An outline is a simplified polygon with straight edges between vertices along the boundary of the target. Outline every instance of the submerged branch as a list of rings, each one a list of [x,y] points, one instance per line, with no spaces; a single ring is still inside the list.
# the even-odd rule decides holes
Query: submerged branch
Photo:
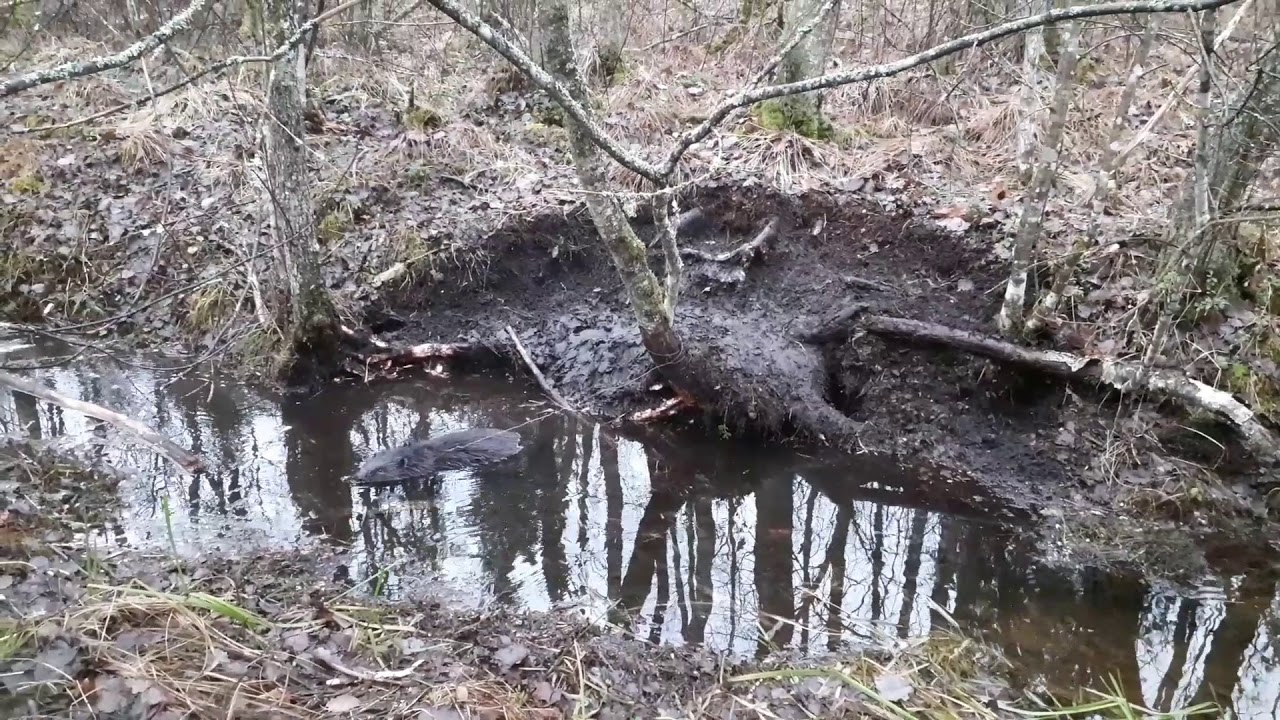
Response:
[[[134,436],[189,473],[193,474],[203,469],[204,465],[201,459],[146,425],[114,411],[95,404],[66,397],[38,383],[0,370],[0,384],[24,393],[109,424]]]

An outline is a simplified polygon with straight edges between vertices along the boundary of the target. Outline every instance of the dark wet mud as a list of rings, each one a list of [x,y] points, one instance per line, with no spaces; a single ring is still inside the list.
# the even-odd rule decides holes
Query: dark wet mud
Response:
[[[925,460],[971,474],[1004,506],[1036,512],[1048,498],[1115,507],[1116,474],[1124,471],[1126,484],[1159,493],[1191,462],[1229,473],[1259,508],[1263,494],[1248,490],[1249,475],[1233,464],[1237,448],[1220,428],[1190,430],[1175,408],[1163,416],[1083,385],[1065,385],[944,348],[910,344],[863,333],[846,342],[818,348],[806,346],[796,338],[850,303],[865,303],[867,311],[989,333],[1005,269],[990,253],[991,237],[948,235],[927,219],[853,195],[791,197],[739,186],[699,189],[685,204],[704,209],[708,218],[685,237],[686,246],[713,255],[748,241],[775,217],[782,229],[763,257],[732,282],[699,272],[693,260],[676,319],[703,395],[715,398],[692,423],[700,434],[789,442],[807,428],[842,422],[856,428],[851,449]],[[511,351],[505,328],[513,327],[539,367],[574,404],[606,418],[657,405],[671,394],[644,351],[615,269],[600,252],[586,213],[521,221],[473,246],[471,269],[437,280],[422,274],[413,282],[386,288],[372,306],[402,319],[383,336],[397,343],[464,342]],[[1175,463],[1143,463],[1136,473],[1109,461],[1109,453],[1137,457],[1176,455]],[[1141,417],[1142,431],[1117,441],[1113,428],[1117,413]]]
[[[1014,679],[1028,687],[1068,693],[1118,677],[1134,700],[1161,710],[1204,698],[1228,702],[1242,718],[1274,717],[1280,678],[1274,647],[1280,600],[1269,562],[1169,585],[1101,570],[1044,563],[1032,516],[1002,502],[971,476],[929,463],[910,465],[877,454],[842,456],[765,447],[753,442],[584,425],[557,412],[523,383],[504,378],[413,379],[370,386],[338,386],[306,398],[287,398],[219,378],[197,375],[173,382],[140,366],[163,361],[148,357],[128,366],[103,363],[32,371],[59,392],[113,407],[157,428],[207,458],[212,470],[194,479],[87,419],[16,393],[0,394],[0,433],[67,447],[122,471],[115,492],[121,506],[75,541],[84,546],[217,564],[270,552],[306,552],[308,573],[357,597],[391,601],[429,601],[484,614],[542,611],[685,653],[701,649],[743,661],[764,657],[819,657],[950,627],[949,618],[1009,656]],[[354,488],[349,478],[365,457],[413,437],[481,426],[515,429],[525,448],[512,465],[446,473],[438,490]],[[491,654],[512,643],[491,624],[484,639]],[[43,353],[30,348],[7,353],[6,360]],[[82,503],[53,488],[63,505]]]

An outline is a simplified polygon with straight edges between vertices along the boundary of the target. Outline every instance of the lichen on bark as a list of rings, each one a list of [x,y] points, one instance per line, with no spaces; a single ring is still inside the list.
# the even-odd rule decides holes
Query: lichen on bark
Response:
[[[636,233],[616,197],[609,195],[604,155],[576,121],[566,115],[565,124],[576,174],[585,192],[585,201],[599,235],[625,287],[647,350],[661,366],[681,353],[681,344],[674,328],[674,308],[667,303],[667,291],[649,265],[646,246]],[[544,53],[550,72],[565,86],[576,101],[590,113],[591,107],[574,55],[568,9],[562,0],[553,0],[543,6],[540,19],[546,42]]]
[[[274,236],[273,256],[275,273],[287,300],[274,312],[288,340],[289,357],[283,367],[293,381],[309,374],[326,374],[324,368],[339,361],[337,310],[321,276],[319,258],[320,250],[306,158],[304,114],[306,77],[305,58],[300,45],[286,51],[272,66],[267,80],[266,109],[262,122],[262,140],[266,190]],[[269,42],[279,47],[299,28],[302,10],[300,0],[265,0],[263,21]]]

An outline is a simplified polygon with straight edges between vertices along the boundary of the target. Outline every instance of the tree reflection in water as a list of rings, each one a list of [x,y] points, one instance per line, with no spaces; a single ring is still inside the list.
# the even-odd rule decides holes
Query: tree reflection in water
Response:
[[[97,457],[133,473],[123,486],[122,534],[137,547],[168,546],[159,500],[166,497],[175,509],[174,541],[180,551],[283,549],[324,542],[350,553],[353,579],[366,581],[381,571],[393,595],[455,588],[457,597],[534,609],[576,604],[613,618],[654,642],[701,644],[750,656],[781,645],[824,653],[871,637],[918,635],[937,624],[932,605],[1008,652],[1021,678],[1059,688],[1098,686],[1115,672],[1139,702],[1161,709],[1212,697],[1234,701],[1239,718],[1276,717],[1280,696],[1277,642],[1280,605],[1272,572],[1250,570],[1186,598],[1158,591],[1141,582],[1094,571],[1049,569],[1036,562],[1031,534],[993,522],[976,489],[927,469],[905,470],[882,458],[854,457],[835,462],[719,442],[676,441],[662,435],[623,437],[550,412],[540,398],[487,382],[404,382],[375,387],[337,387],[311,398],[291,400],[198,376],[177,382],[136,369],[101,372],[51,367],[36,374],[63,394],[109,403],[206,455],[213,467],[193,480],[87,419],[14,392],[0,392],[0,431],[40,439],[94,439]],[[526,451],[511,465],[447,474],[436,492],[353,490],[347,477],[362,458],[410,438],[471,426],[513,427],[524,436]]]

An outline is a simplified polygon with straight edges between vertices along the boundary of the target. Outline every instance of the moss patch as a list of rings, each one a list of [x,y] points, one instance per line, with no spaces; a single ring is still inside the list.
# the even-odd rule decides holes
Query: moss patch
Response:
[[[16,193],[33,195],[42,193],[45,189],[46,185],[43,179],[38,174],[28,174],[13,179],[9,184],[10,189]]]
[[[835,128],[826,117],[807,103],[797,101],[793,98],[784,98],[761,102],[753,113],[757,124],[768,130],[777,131],[789,131],[811,139],[824,141],[833,139],[836,135]]]
[[[443,115],[431,108],[418,106],[410,109],[404,114],[403,122],[405,126],[423,132],[437,129],[445,125]]]
[[[352,224],[351,213],[342,208],[328,213],[322,217],[317,226],[318,238],[322,244],[328,246],[339,242]]]

